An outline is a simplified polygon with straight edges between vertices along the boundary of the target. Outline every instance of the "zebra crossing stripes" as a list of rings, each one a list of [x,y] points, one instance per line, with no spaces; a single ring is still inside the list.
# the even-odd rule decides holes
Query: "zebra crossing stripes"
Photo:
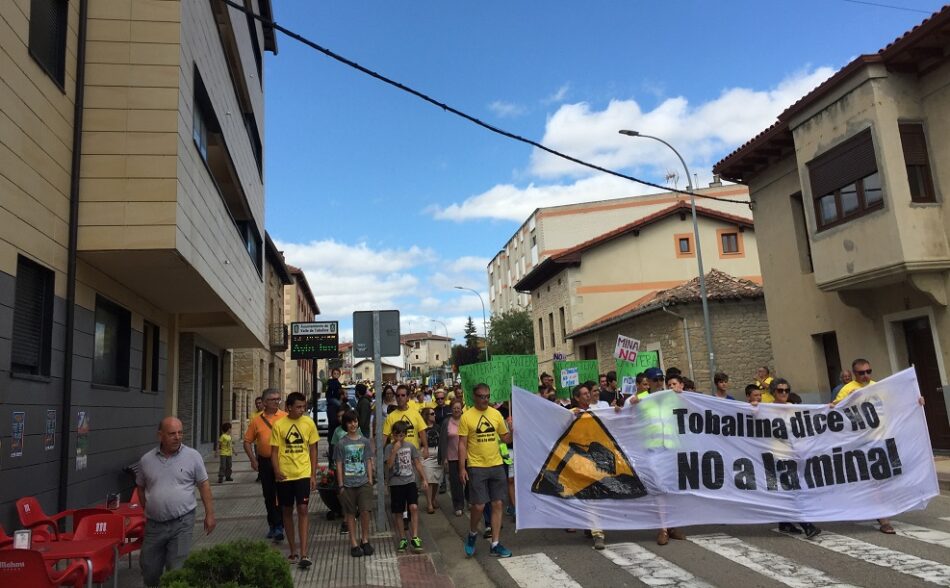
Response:
[[[852,586],[816,569],[789,559],[771,551],[754,546],[739,539],[722,533],[688,536],[688,540],[695,544],[769,578],[792,588],[844,588]]]
[[[658,556],[651,551],[635,543],[621,543],[610,545],[599,553],[648,586],[660,586],[672,588],[714,588],[714,586],[698,578],[686,570]]]
[[[836,553],[919,578],[925,581],[944,586],[950,586],[950,566],[884,547],[873,544],[847,536],[829,532],[825,532],[810,540],[799,535],[794,538],[825,548]],[[773,530],[778,533],[777,529]]]
[[[529,588],[545,586],[556,586],[568,588],[582,588],[578,583],[549,557],[542,553],[527,554],[498,560],[515,582],[522,588]]]
[[[890,521],[897,535],[943,547],[950,548],[950,533],[898,521]],[[879,527],[877,523],[868,522],[863,524],[867,526]],[[950,519],[949,517],[942,520]]]

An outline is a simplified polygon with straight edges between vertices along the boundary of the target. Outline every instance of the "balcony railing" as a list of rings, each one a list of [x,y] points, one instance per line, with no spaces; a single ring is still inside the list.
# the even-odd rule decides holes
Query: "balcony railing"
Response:
[[[276,324],[271,324],[269,331],[269,340],[270,350],[273,352],[281,352],[287,350],[289,341],[289,334],[288,325],[281,323]]]

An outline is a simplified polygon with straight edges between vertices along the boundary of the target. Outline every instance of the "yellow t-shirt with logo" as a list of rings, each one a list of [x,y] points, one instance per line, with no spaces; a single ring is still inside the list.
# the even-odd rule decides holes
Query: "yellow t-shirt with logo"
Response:
[[[383,424],[383,434],[388,437],[391,433],[393,424],[399,421],[406,422],[408,427],[406,436],[406,440],[418,449],[420,448],[419,436],[427,427],[419,412],[411,407],[404,411],[396,409],[389,414]]]
[[[270,445],[279,452],[278,466],[287,480],[310,478],[312,471],[312,466],[309,451],[310,446],[317,443],[320,439],[315,422],[309,417],[304,415],[296,419],[285,417],[274,423],[270,438]]]
[[[231,435],[227,433],[222,433],[218,440],[219,452],[219,456],[226,457],[233,456],[233,444]]]
[[[755,383],[762,392],[762,403],[774,403],[775,399],[770,390],[770,386],[774,378],[771,375],[762,381],[756,380]]]
[[[833,401],[836,404],[841,401],[854,392],[868,385],[875,383],[872,379],[867,384],[861,385],[857,380],[853,380],[847,384],[844,385],[835,397]]]
[[[504,419],[499,411],[489,406],[483,411],[473,408],[463,413],[458,426],[458,436],[467,438],[467,462],[469,467],[489,467],[501,465],[503,462],[498,443],[499,437],[508,433],[508,429]]]

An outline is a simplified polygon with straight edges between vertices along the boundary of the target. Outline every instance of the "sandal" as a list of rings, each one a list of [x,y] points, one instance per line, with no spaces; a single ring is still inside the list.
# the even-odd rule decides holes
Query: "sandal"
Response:
[[[298,563],[301,557],[297,554],[293,554],[293,553],[288,556],[288,562],[292,565],[294,565]]]
[[[662,546],[667,545],[670,537],[667,529],[661,529],[658,534],[657,539],[657,544]]]
[[[879,529],[882,533],[891,535],[896,534],[896,532],[892,526],[888,523],[884,523],[886,524],[881,524]]]
[[[436,511],[435,510],[433,507],[429,507],[427,510],[427,513],[430,514],[435,514]]]
[[[306,556],[302,556],[304,557],[301,557],[298,565],[299,567],[304,569],[309,568],[313,564],[312,560],[308,557]]]

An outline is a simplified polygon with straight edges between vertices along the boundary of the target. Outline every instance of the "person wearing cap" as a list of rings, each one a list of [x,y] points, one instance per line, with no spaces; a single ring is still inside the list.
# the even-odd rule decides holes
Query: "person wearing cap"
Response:
[[[650,367],[643,373],[650,380],[650,385],[649,392],[652,393],[664,390],[665,388],[665,374],[659,367]]]

